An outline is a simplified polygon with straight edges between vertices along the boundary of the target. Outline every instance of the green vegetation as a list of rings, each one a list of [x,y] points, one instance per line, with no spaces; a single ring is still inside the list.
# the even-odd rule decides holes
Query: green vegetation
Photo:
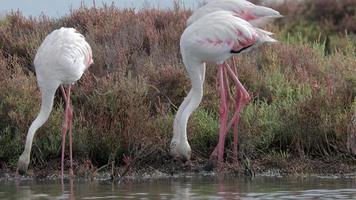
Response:
[[[72,95],[75,114],[74,119],[74,157],[79,164],[89,162],[99,167],[113,160],[119,165],[123,164],[123,154],[142,162],[155,164],[165,162],[159,159],[167,157],[167,152],[172,132],[172,126],[175,112],[191,87],[180,57],[179,40],[185,26],[185,21],[191,12],[177,8],[168,11],[156,10],[120,10],[114,7],[107,6],[103,8],[81,8],[64,17],[57,19],[50,19],[45,16],[34,18],[27,18],[18,13],[9,13],[0,23],[0,168],[15,168],[18,157],[22,151],[28,127],[37,114],[40,102],[33,65],[33,59],[39,45],[48,33],[61,26],[74,27],[84,34],[93,49],[95,63],[76,85]],[[253,98],[242,114],[239,129],[240,150],[244,156],[254,160],[263,159],[281,159],[300,158],[321,159],[333,156],[352,157],[346,146],[353,115],[356,102],[356,34],[355,21],[356,17],[354,1],[325,1],[325,5],[317,7],[322,1],[309,1],[303,6],[294,5],[290,6],[282,5],[277,8],[285,17],[267,28],[275,33],[280,43],[262,47],[261,50],[237,57],[239,76]],[[217,143],[218,117],[218,94],[216,90],[216,66],[208,65],[203,102],[199,108],[192,116],[188,125],[188,136],[192,146],[193,159],[206,159]],[[63,116],[63,100],[59,91],[56,96],[54,108],[49,119],[36,135],[33,146],[31,166],[40,168],[52,160],[58,161],[60,157],[61,139],[60,129]],[[327,18],[322,16],[321,8],[329,9]],[[227,143],[231,145],[231,137]]]

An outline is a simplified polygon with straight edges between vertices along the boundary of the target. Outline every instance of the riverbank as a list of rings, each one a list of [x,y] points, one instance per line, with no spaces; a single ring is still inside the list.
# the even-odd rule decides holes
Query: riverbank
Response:
[[[278,177],[314,177],[337,178],[356,178],[356,158],[350,158],[331,157],[326,160],[319,160],[303,158],[295,159],[285,159],[266,157],[266,158],[248,161],[252,164],[248,167],[244,164],[240,163],[240,167],[236,167],[235,165],[227,164],[224,166],[223,170],[219,171],[210,167],[207,161],[201,162],[193,161],[190,166],[176,160],[167,160],[159,162],[161,165],[145,165],[128,167],[126,166],[118,167],[111,165],[106,165],[96,168],[87,164],[76,165],[78,167],[74,170],[75,178],[80,178],[98,180],[110,180],[115,181],[134,180],[138,181],[148,179],[176,178],[195,175],[218,176],[231,176],[252,178],[261,176]],[[60,179],[60,161],[51,162],[52,167],[30,169],[26,175],[20,176],[20,180],[35,179]],[[0,181],[9,181],[14,180],[16,174],[13,169],[0,169]],[[65,179],[69,178],[66,170]],[[58,166],[57,169],[52,166]]]

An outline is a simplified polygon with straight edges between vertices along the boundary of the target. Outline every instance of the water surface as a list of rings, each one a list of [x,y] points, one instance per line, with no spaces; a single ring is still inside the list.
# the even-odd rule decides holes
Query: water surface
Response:
[[[247,178],[235,177],[222,177],[202,176],[188,176],[179,178],[151,179],[145,179],[140,181],[134,180],[129,180],[121,183],[96,180],[92,181],[79,179],[67,180],[62,184],[60,180],[23,180],[17,183],[13,181],[0,182],[0,199],[356,199],[356,179],[348,178],[334,178],[330,177],[324,178],[316,177],[310,178],[300,178],[257,177],[253,181]]]

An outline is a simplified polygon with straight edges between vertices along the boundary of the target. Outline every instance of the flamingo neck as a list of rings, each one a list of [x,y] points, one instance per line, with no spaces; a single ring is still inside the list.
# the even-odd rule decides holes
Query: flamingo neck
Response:
[[[185,65],[191,80],[192,84],[192,88],[180,106],[176,114],[173,130],[173,137],[172,141],[176,141],[183,145],[189,146],[187,136],[187,125],[188,119],[193,111],[196,109],[201,101],[203,93],[203,84],[205,76],[205,63],[189,57],[184,56],[186,54],[181,54],[183,55],[183,61]]]
[[[42,94],[42,101],[40,111],[38,115],[34,121],[32,123],[28,131],[26,139],[26,143],[23,155],[29,158],[32,146],[33,138],[36,132],[47,120],[51,112],[53,105],[53,101],[55,92],[57,88],[57,87],[54,88],[41,90]]]

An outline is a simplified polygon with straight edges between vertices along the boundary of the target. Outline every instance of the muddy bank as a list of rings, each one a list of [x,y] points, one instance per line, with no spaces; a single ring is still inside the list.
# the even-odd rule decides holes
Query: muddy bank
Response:
[[[329,178],[356,178],[356,158],[350,158],[331,157],[325,160],[303,158],[273,159],[267,157],[248,161],[240,161],[239,166],[226,163],[221,171],[211,167],[208,161],[193,161],[189,164],[171,159],[155,162],[158,164],[144,164],[128,166],[114,166],[110,164],[99,167],[96,167],[88,163],[83,163],[75,162],[76,167],[74,170],[76,178],[82,178],[96,180],[112,180],[116,181],[135,180],[139,181],[147,179],[176,178],[195,175],[212,176],[225,176],[248,177],[253,178],[259,176],[284,177],[291,176],[315,176]],[[25,176],[20,176],[21,179],[56,179],[60,178],[60,161],[52,160],[48,166],[44,167],[30,168]],[[16,173],[16,169],[4,168],[0,170],[0,181],[14,180]],[[68,165],[65,169],[65,178],[69,178],[67,174]]]

